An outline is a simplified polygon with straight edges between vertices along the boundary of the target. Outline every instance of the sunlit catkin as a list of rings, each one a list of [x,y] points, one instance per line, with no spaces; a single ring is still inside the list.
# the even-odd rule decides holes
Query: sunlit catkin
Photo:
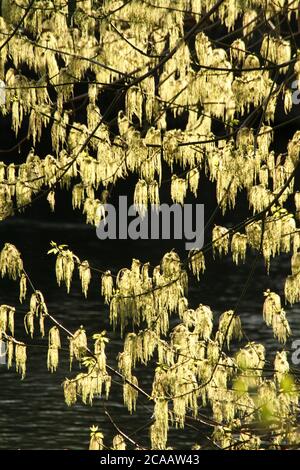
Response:
[[[70,369],[72,366],[73,358],[80,360],[86,352],[87,348],[87,340],[86,333],[82,325],[73,335],[73,336],[69,338],[69,342],[70,364]]]
[[[122,435],[118,434],[113,438],[113,450],[126,450],[126,443]]]
[[[2,331],[5,333],[7,329],[8,319],[7,310],[7,306],[5,305],[1,305],[0,308],[0,331]]]
[[[145,180],[139,180],[135,187],[134,196],[134,204],[136,208],[136,209],[142,217],[144,216],[147,210],[148,197],[148,193],[147,184]]]
[[[86,261],[81,262],[78,269],[79,269],[79,274],[81,282],[82,291],[85,297],[87,297],[88,288],[90,283],[91,277],[91,272],[88,261],[84,260]]]
[[[113,281],[113,279],[110,271],[108,270],[102,275],[101,280],[101,295],[104,296],[104,300],[106,304],[109,304],[114,292]]]
[[[72,195],[72,203],[73,209],[77,208],[81,208],[82,204],[83,204],[85,191],[84,190],[84,185],[80,183],[73,186]]]
[[[187,188],[187,183],[185,179],[180,178],[175,175],[173,175],[171,181],[171,197],[174,203],[177,203],[183,205],[186,194]]]
[[[7,305],[1,305],[0,308],[0,332],[1,330],[5,333],[9,331],[13,337],[14,335],[14,322],[15,308],[11,306]]]
[[[14,324],[15,308],[13,307],[9,307],[8,310],[8,314],[7,312],[8,317],[7,321],[8,325],[8,330],[10,331],[12,336],[14,336]],[[1,310],[1,306],[0,308]]]
[[[26,345],[22,343],[17,343],[15,347],[15,355],[16,371],[20,374],[22,379],[24,379],[26,372],[26,364],[27,358],[26,349]]]
[[[232,310],[228,310],[221,315],[219,322],[219,331],[223,334],[229,348],[230,343],[232,339],[241,339],[242,337],[241,321],[239,316]]]
[[[25,274],[23,273],[22,273],[20,278],[19,293],[19,297],[20,303],[22,303],[24,299],[25,301],[27,289],[27,279]]]
[[[296,192],[294,196],[296,212],[296,217],[299,221],[300,219],[300,192]]]
[[[6,357],[7,355],[7,367],[9,370],[12,366],[14,354],[14,347],[15,349],[14,343],[12,339],[9,339],[6,344],[7,346]]]
[[[188,256],[189,263],[189,267],[198,280],[199,280],[201,274],[203,274],[205,270],[205,260],[204,253],[200,250],[198,249],[194,249],[189,252],[189,258]]]
[[[65,401],[68,406],[70,406],[76,403],[77,399],[76,386],[76,382],[71,380],[66,379],[63,384],[64,394]]]
[[[215,225],[212,231],[212,237],[213,249],[214,257],[217,252],[221,257],[222,254],[226,255],[228,252],[230,239],[228,229],[225,227]]]
[[[149,184],[148,189],[148,195],[149,201],[152,206],[155,206],[152,208],[156,209],[159,204],[159,188],[158,183],[157,181],[153,181]]]
[[[238,265],[240,261],[241,262],[243,263],[245,262],[247,246],[247,236],[238,232],[232,235],[231,246],[232,255],[234,263]]]
[[[49,371],[53,372],[57,370],[59,359],[59,355],[58,351],[61,347],[60,335],[59,330],[57,326],[53,326],[49,331],[48,336],[48,347],[47,366]]]
[[[26,333],[29,334],[33,339],[34,329],[34,322],[35,314],[31,310],[25,315],[24,320],[24,325]]]
[[[277,352],[275,358],[274,362],[275,376],[278,383],[280,384],[283,378],[289,371],[289,364],[287,359],[287,355],[286,351],[281,351],[283,352]]]
[[[195,198],[197,196],[199,181],[199,172],[197,168],[196,168],[189,170],[186,177],[188,182],[188,184],[190,191],[194,194]]]
[[[54,212],[55,208],[55,193],[54,191],[50,191],[47,196],[47,200],[49,204],[51,211]]]
[[[89,450],[98,450],[96,451],[102,450],[105,448],[103,443],[104,435],[99,431],[97,426],[92,426],[91,429],[90,437]]]
[[[130,414],[131,413],[136,410],[136,404],[138,396],[138,391],[128,383],[124,383],[123,388],[123,397],[124,403],[127,407]],[[132,375],[130,381],[133,385],[138,386],[138,381],[137,377],[133,376]]]
[[[0,271],[2,278],[6,275],[14,280],[21,276],[23,268],[23,264],[20,253],[15,246],[9,243],[5,243],[4,247],[0,254]]]
[[[286,342],[288,338],[291,334],[291,330],[288,321],[286,317],[286,312],[282,309],[274,315],[272,321],[272,325],[274,336],[281,343],[286,343]]]
[[[65,282],[67,288],[67,292],[71,291],[70,290],[71,283],[75,264],[73,254],[70,250],[62,250],[58,255],[56,261],[56,276],[58,285],[60,285],[62,281]]]
[[[154,411],[154,416],[155,420],[153,424],[150,429],[151,449],[164,449],[166,448],[168,432],[169,425],[168,408],[168,401],[163,398],[157,398],[155,402]]]
[[[268,326],[272,325],[273,317],[276,314],[280,313],[281,309],[281,300],[279,295],[273,292],[272,292],[268,289],[264,294],[265,298],[263,306],[263,317],[265,321]]]
[[[286,300],[291,304],[293,304],[300,301],[300,273],[296,274],[287,276],[285,283],[284,290]]]

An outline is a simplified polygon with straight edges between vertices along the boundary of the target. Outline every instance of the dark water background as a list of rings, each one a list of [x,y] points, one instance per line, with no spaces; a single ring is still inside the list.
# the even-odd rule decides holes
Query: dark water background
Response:
[[[115,376],[109,401],[95,399],[92,407],[79,404],[69,408],[65,405],[61,384],[65,377],[73,377],[76,371],[69,372],[68,352],[60,353],[60,365],[57,373],[52,374],[47,371],[47,339],[42,340],[37,333],[32,341],[24,335],[23,318],[28,309],[28,300],[20,307],[18,303],[18,283],[1,279],[0,288],[0,303],[16,305],[16,337],[24,340],[31,345],[28,349],[28,364],[26,378],[22,381],[13,370],[7,371],[5,366],[0,366],[0,449],[87,449],[89,438],[89,427],[96,423],[106,436],[106,445],[110,445],[110,440],[116,433],[104,412],[106,407],[118,426],[129,434],[141,444],[148,445],[148,432],[145,428],[151,418],[152,409],[142,396],[138,401],[137,412],[130,417],[122,402],[122,390]],[[77,273],[74,277],[71,291],[68,296],[64,287],[58,288],[55,278],[55,258],[46,254],[51,240],[67,244],[82,259],[88,259],[91,265],[116,272],[119,267],[129,266],[133,256],[144,262],[150,260],[156,264],[170,247],[167,242],[119,241],[101,241],[97,239],[94,228],[81,223],[67,223],[63,221],[44,222],[18,218],[3,222],[0,227],[0,247],[6,241],[16,244],[22,253],[25,266],[36,287],[44,293],[49,311],[69,329],[73,332],[83,323],[89,335],[107,329],[111,341],[107,349],[109,364],[116,366],[115,358],[122,344],[118,334],[111,331],[108,320],[108,309],[103,303],[100,294],[100,275],[93,274],[87,301],[82,295]],[[266,345],[269,360],[273,360],[275,350],[283,348],[273,338],[272,331],[264,325],[262,314],[263,290],[270,288],[282,293],[284,279],[290,269],[289,255],[271,263],[270,277],[267,276],[262,261],[258,262],[253,279],[239,306],[243,326],[250,340],[262,341]],[[249,273],[254,256],[250,253],[246,265],[235,268],[230,258],[216,263],[208,262],[207,270],[198,285],[191,282],[189,296],[191,307],[203,302],[211,306],[216,322],[221,312],[234,307]],[[196,442],[206,445],[203,430],[187,428],[183,431],[171,431],[170,440],[177,449],[189,448]],[[287,308],[294,339],[300,337],[299,307]],[[140,369],[138,373],[140,385],[150,392],[152,380],[152,370]],[[180,243],[177,248],[184,255]]]

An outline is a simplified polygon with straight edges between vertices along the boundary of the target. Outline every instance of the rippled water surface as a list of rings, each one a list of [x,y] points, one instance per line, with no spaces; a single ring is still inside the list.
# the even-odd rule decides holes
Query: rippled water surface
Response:
[[[23,318],[28,309],[28,300],[20,307],[18,303],[18,284],[7,280],[0,282],[0,304],[16,305],[16,337],[29,342],[27,376],[23,381],[12,371],[7,371],[4,366],[0,366],[0,449],[85,449],[88,445],[90,425],[96,424],[103,430],[108,442],[116,432],[105,414],[105,409],[109,412],[117,425],[140,443],[146,445],[148,437],[146,428],[153,413],[146,399],[140,398],[137,412],[130,417],[122,402],[122,390],[117,377],[113,377],[112,393],[108,401],[96,399],[92,407],[79,404],[71,408],[65,406],[61,384],[65,377],[73,376],[74,372],[69,373],[68,352],[61,352],[59,371],[52,375],[46,368],[47,342],[36,335],[31,342],[24,334]],[[6,240],[15,243],[22,253],[25,265],[36,287],[44,293],[49,311],[69,329],[73,331],[83,324],[90,335],[106,328],[111,339],[107,352],[110,365],[115,366],[115,359],[122,344],[117,333],[112,333],[108,320],[108,309],[104,305],[100,296],[100,275],[94,275],[87,301],[81,293],[77,274],[69,296],[64,287],[58,288],[55,280],[54,259],[46,254],[51,240],[67,244],[82,259],[88,259],[91,265],[114,271],[123,266],[129,266],[132,256],[146,261],[150,258],[156,263],[169,247],[160,243],[99,241],[96,237],[94,229],[82,224],[33,223],[16,219],[0,225],[0,248]],[[262,263],[258,262],[254,276],[238,308],[247,337],[252,340],[263,341],[267,346],[269,359],[273,360],[276,344],[269,329],[263,323],[262,315],[263,291],[268,287],[282,293],[284,277],[289,273],[289,256],[279,262],[274,260],[271,267],[271,279],[267,277]],[[251,268],[252,256],[242,268],[234,268],[230,259],[216,265],[210,263],[200,283],[191,285],[189,297],[193,306],[202,303],[210,305],[217,321],[220,312],[235,306]],[[195,442],[205,443],[201,430],[187,429],[183,432],[172,432],[172,441],[178,449],[188,448]],[[299,308],[288,309],[288,316],[295,338],[300,337]],[[142,369],[138,371],[140,385],[150,392],[153,371]]]

